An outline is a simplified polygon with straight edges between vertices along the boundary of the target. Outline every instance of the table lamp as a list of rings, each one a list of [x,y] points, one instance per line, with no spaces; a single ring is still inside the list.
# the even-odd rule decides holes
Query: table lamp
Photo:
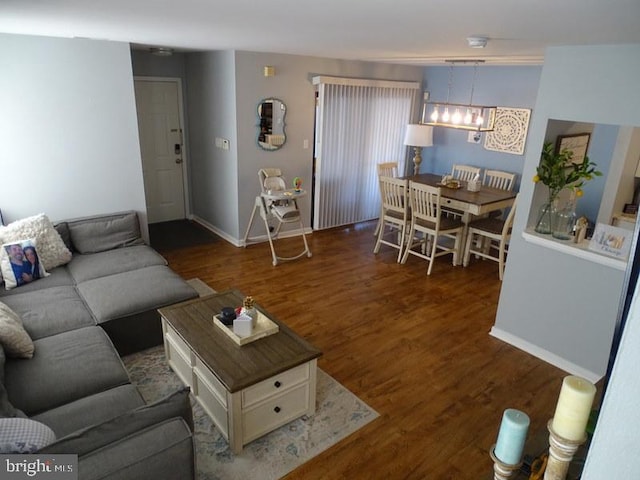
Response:
[[[414,147],[414,154],[413,158],[414,168],[414,175],[419,173],[420,164],[422,161],[421,149],[424,147],[428,147],[433,145],[433,127],[427,125],[417,124],[409,124],[406,129],[404,141],[405,145]]]

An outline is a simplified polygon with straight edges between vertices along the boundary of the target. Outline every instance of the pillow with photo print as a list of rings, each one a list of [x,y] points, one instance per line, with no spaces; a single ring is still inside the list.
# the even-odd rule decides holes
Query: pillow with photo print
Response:
[[[7,290],[29,283],[49,275],[46,271],[40,260],[36,246],[36,239],[27,239],[4,244],[2,245],[0,253],[0,269],[4,278],[5,286]]]

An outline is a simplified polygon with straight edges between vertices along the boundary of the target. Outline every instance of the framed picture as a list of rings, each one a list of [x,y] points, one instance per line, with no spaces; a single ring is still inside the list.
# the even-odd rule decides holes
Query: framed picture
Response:
[[[589,245],[589,249],[621,259],[626,259],[628,256],[634,232],[626,229],[609,225],[598,223]]]
[[[556,154],[566,150],[573,152],[572,163],[578,164],[583,162],[587,152],[590,139],[590,133],[579,133],[581,134],[563,135],[558,136],[556,142]]]

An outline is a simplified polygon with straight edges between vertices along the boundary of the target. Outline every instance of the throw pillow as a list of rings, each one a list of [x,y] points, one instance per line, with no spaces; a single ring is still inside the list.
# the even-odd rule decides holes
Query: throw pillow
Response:
[[[35,240],[33,239],[27,239],[2,245],[0,253],[0,270],[2,272],[7,290],[26,284],[49,275],[46,271],[41,263]]]
[[[0,227],[0,244],[15,242],[21,239],[32,238],[36,240],[39,249],[40,261],[46,270],[50,270],[58,266],[68,263],[72,257],[71,253],[49,219],[45,214],[40,214],[20,220],[11,223],[5,227]]]
[[[29,335],[23,327],[21,318],[5,304],[0,302],[0,341],[7,357],[32,358],[35,348],[32,340]]]
[[[56,440],[55,433],[47,426],[39,422],[26,418],[0,418],[0,453],[5,454],[29,454],[34,453],[52,443]]]

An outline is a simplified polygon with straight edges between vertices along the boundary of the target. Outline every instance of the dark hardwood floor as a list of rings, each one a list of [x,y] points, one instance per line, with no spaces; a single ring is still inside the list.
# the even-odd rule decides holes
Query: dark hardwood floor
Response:
[[[526,411],[531,418],[531,432],[542,432],[554,409],[564,372],[488,335],[495,318],[501,284],[494,261],[474,261],[468,268],[452,267],[449,256],[437,259],[431,277],[426,277],[426,262],[412,256],[404,266],[395,262],[396,252],[383,246],[379,255],[372,254],[374,222],[314,233],[308,237],[313,256],[272,267],[268,243],[238,249],[225,241],[163,252],[171,267],[186,279],[198,277],[217,291],[238,287],[324,352],[318,365],[378,412],[380,417],[288,475],[286,479],[490,479],[493,467],[487,451],[495,441],[503,410],[510,407]],[[281,239],[276,244],[280,256],[302,250],[301,238]]]

